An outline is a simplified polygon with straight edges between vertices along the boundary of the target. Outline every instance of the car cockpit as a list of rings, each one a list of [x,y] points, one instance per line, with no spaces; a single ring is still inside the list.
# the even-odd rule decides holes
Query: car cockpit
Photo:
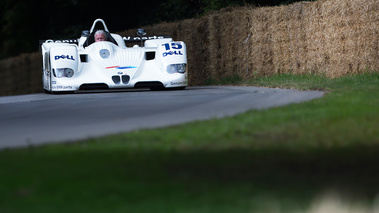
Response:
[[[99,23],[103,25],[103,29],[105,34],[106,34],[106,41],[110,42],[120,47],[125,47],[125,44],[121,37],[122,36],[120,36],[116,34],[111,34],[108,29],[105,23],[102,19],[96,19],[93,24],[89,32],[87,29],[86,31],[82,31],[82,33],[81,37],[84,38],[85,38],[85,40],[81,39],[83,41],[79,43],[79,46],[83,45],[81,46],[84,48],[85,48],[89,46],[94,43],[95,43],[95,34],[98,29],[95,29],[97,23]]]

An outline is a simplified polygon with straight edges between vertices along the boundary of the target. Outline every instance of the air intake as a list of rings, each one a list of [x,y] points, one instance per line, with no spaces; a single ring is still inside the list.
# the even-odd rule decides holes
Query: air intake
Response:
[[[151,60],[155,59],[155,52],[148,52],[144,53],[146,54],[146,60]]]
[[[128,84],[130,79],[130,76],[126,75],[122,75],[121,77],[122,81],[124,84]]]
[[[79,89],[82,90],[96,90],[109,89],[108,85],[104,83],[97,83],[93,84],[82,84]]]
[[[152,81],[150,82],[137,82],[134,87],[137,88],[150,88],[152,90],[162,90],[164,89],[164,85],[160,82],[156,81]]]
[[[120,80],[121,82],[120,77],[119,75],[115,75],[111,77],[113,78],[112,79],[115,84],[120,84]]]

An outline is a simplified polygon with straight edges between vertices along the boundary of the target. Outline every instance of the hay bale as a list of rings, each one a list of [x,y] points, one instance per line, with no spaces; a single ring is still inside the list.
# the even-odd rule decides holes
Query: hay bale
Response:
[[[11,95],[32,93],[41,92],[42,90],[42,75],[41,77],[42,69],[42,58],[41,53],[34,53],[22,54],[19,56],[6,59],[0,61],[0,83],[1,87],[0,91],[0,95]]]
[[[181,23],[182,32],[179,34],[178,39],[184,41],[187,47],[187,65],[190,85],[199,85],[204,84],[211,78],[210,67],[210,60],[209,56],[210,54],[208,34],[209,34],[208,27],[208,20],[205,18],[200,18],[198,19],[194,19],[186,20]]]

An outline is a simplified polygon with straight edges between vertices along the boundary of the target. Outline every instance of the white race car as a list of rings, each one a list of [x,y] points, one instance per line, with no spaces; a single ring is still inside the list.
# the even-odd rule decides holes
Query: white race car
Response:
[[[167,88],[180,89],[184,89],[188,84],[186,67],[187,63],[186,46],[184,42],[180,41],[175,41],[167,36],[157,36],[145,37],[146,33],[143,29],[139,29],[136,36],[122,37],[117,34],[109,33],[108,29],[105,23],[102,19],[96,19],[93,24],[90,31],[83,31],[82,35],[79,39],[69,40],[50,40],[40,41],[43,60],[43,87],[45,92],[52,93],[62,93],[73,92],[78,90],[101,89],[144,88],[149,88],[152,90],[159,90]],[[95,42],[94,35],[96,31],[94,27],[98,24],[102,24],[108,40]],[[131,41],[140,42],[141,46],[136,44],[131,47],[127,47],[125,43]]]

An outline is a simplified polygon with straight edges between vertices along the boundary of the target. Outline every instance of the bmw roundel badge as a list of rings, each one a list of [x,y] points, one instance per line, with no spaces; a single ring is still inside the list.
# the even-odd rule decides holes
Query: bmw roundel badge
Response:
[[[99,52],[101,57],[103,58],[107,58],[111,55],[110,54],[109,50],[105,49],[101,49]]]

